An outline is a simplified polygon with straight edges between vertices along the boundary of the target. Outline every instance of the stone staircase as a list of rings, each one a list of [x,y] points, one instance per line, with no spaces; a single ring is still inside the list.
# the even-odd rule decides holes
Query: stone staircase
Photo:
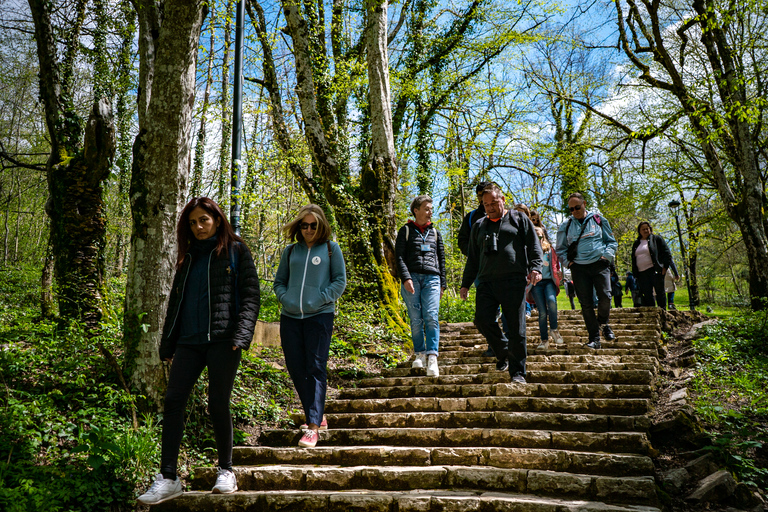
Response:
[[[656,350],[660,329],[656,308],[612,309],[611,323],[617,338],[597,351],[586,348],[587,334],[579,311],[560,311],[559,320],[565,343],[540,351],[536,313],[528,322],[528,385],[512,384],[507,372],[496,372],[494,359],[480,356],[487,345],[472,324],[451,324],[442,326],[438,378],[426,377],[424,369],[411,369],[408,362],[385,372],[384,377],[359,380],[326,405],[330,430],[322,431],[316,449],[298,449],[299,430],[267,430],[260,435],[258,447],[235,447],[234,458],[240,491],[230,495],[214,495],[209,492],[215,480],[215,467],[196,471],[191,491],[154,509],[172,511],[327,511],[434,512],[438,511],[509,512],[659,512],[648,434],[650,424],[647,414],[658,363]]]

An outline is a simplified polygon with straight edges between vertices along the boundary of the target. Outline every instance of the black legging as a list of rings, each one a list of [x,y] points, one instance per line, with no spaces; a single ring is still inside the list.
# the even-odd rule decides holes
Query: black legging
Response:
[[[642,306],[653,306],[657,305],[663,309],[666,309],[666,295],[664,287],[664,276],[652,268],[637,273],[636,278],[641,297],[641,302]],[[656,293],[656,298],[654,302],[654,289]]]
[[[230,409],[230,397],[241,356],[241,349],[233,350],[231,343],[209,343],[205,344],[186,345],[182,344],[177,346],[170,372],[168,387],[165,398],[162,439],[161,472],[165,478],[176,479],[178,455],[183,434],[186,404],[191,391],[204,368],[208,367],[208,406],[214,430],[220,467],[224,469],[232,469],[232,459],[233,431]]]

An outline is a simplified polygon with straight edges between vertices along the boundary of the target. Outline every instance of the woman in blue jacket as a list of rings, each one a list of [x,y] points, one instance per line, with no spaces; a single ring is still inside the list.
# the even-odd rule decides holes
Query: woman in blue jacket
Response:
[[[283,252],[274,283],[275,294],[282,307],[280,325],[281,342],[288,370],[299,396],[305,415],[304,433],[298,444],[302,447],[315,447],[318,439],[318,430],[328,428],[324,416],[327,382],[327,367],[336,302],[346,287],[346,276],[344,259],[338,244],[329,240],[331,236],[331,228],[322,209],[318,205],[310,204],[301,208],[297,216],[283,227],[284,236],[294,242]]]

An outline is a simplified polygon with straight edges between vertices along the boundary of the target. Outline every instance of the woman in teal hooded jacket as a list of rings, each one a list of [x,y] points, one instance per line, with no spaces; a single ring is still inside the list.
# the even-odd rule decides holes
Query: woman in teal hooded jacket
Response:
[[[327,363],[334,320],[335,302],[342,294],[346,285],[346,275],[344,259],[338,244],[330,240],[331,229],[324,213],[319,206],[311,204],[303,207],[294,219],[283,227],[284,235],[295,243],[289,246],[283,252],[274,283],[273,289],[282,307],[280,323],[281,342],[288,369],[304,409],[306,424],[302,426],[304,432],[299,442],[300,447],[314,447],[318,439],[318,430],[327,428],[324,412],[327,384]]]

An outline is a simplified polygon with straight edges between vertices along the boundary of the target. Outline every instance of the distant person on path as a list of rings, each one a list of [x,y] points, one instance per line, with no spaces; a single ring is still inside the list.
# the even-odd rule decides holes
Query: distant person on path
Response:
[[[621,283],[614,264],[612,262],[610,266],[610,271],[611,291],[614,301],[614,307],[618,308],[622,308],[622,300],[623,292]]]
[[[339,245],[329,239],[333,233],[323,211],[318,205],[311,204],[303,206],[294,219],[283,227],[283,235],[294,243],[283,251],[273,285],[274,293],[282,307],[280,321],[280,337],[287,368],[303,407],[306,423],[302,425],[303,433],[298,445],[307,448],[315,447],[318,440],[318,430],[329,428],[324,416],[327,385],[327,364],[333,327],[336,300],[341,296],[346,286],[346,274],[344,258]]]
[[[596,214],[587,212],[584,197],[579,193],[574,193],[569,196],[567,203],[571,216],[558,227],[556,250],[562,264],[571,270],[575,290],[580,302],[582,313],[589,335],[588,348],[601,349],[600,333],[607,342],[616,338],[609,324],[611,301],[611,291],[609,265],[613,260],[618,245],[607,220]],[[598,300],[596,316],[593,296],[596,292]]]
[[[637,230],[639,235],[632,247],[632,269],[637,282],[641,297],[642,306],[657,306],[666,309],[666,294],[664,286],[664,277],[672,263],[672,254],[663,238],[659,235],[655,235],[649,222],[645,221],[639,223]]]
[[[467,261],[463,274],[460,298],[467,300],[470,285],[477,279],[475,325],[491,346],[497,358],[496,368],[500,371],[509,370],[513,382],[525,383],[525,364],[527,356],[525,318],[525,292],[526,284],[536,285],[541,279],[542,251],[532,223],[524,213],[506,209],[504,196],[497,184],[492,184],[483,189],[483,202],[487,217],[472,229]],[[500,305],[508,324],[508,339],[499,327],[495,317]]]
[[[409,314],[412,339],[415,353],[412,368],[427,368],[427,376],[435,377],[439,376],[438,362],[439,340],[440,331],[439,322],[440,299],[447,286],[444,247],[441,235],[431,222],[433,203],[431,197],[421,194],[412,201],[410,208],[415,220],[410,221],[398,231],[395,248],[397,269],[402,282],[401,293]]]
[[[466,214],[463,220],[457,236],[457,243],[462,255],[467,256],[469,246],[470,236],[473,225],[485,217],[485,210],[482,198],[484,188],[492,183],[485,181],[480,181],[475,188],[478,203],[478,207]],[[490,344],[482,355],[484,357],[496,357],[493,351]],[[506,319],[502,318],[503,323],[506,323]],[[477,288],[477,281],[474,286]]]
[[[631,298],[633,302],[633,307],[641,307],[641,300],[638,286],[635,278],[632,272],[628,271],[626,275],[625,284],[625,294],[631,294]]]
[[[177,248],[176,267],[159,349],[160,360],[171,363],[170,372],[164,405],[160,472],[149,490],[137,499],[143,505],[154,505],[182,495],[181,483],[177,475],[177,461],[183,434],[187,399],[204,368],[208,368],[208,404],[217,447],[219,470],[212,493],[231,493],[237,490],[236,478],[232,468],[233,430],[230,409],[230,398],[242,351],[249,349],[260,307],[259,280],[251,253],[241,238],[236,235],[218,204],[208,198],[200,197],[191,200],[182,210],[177,226]]]
[[[565,283],[566,294],[570,302],[571,310],[575,310],[576,308],[574,300],[575,296],[576,298],[576,293],[574,284],[569,275],[569,277],[566,278]]]
[[[677,288],[677,283],[680,279],[676,266],[672,260],[669,270],[665,275],[665,291],[667,294],[667,298],[668,308],[671,310],[676,308],[674,302],[675,292]]]
[[[538,318],[541,343],[536,348],[545,350],[549,348],[550,333],[555,344],[563,344],[563,339],[558,330],[557,296],[559,293],[562,273],[557,255],[543,228],[536,226],[535,231],[539,239],[543,255],[542,262],[541,281],[531,288],[531,292],[539,313]]]

